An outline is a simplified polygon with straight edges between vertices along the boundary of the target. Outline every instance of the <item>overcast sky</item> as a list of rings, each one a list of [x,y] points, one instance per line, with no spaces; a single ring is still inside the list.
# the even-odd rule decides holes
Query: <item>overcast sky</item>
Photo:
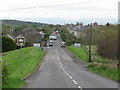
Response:
[[[57,23],[57,19],[59,24],[62,21],[67,20],[65,21],[74,20],[72,21],[77,20],[91,18],[104,18],[111,18],[113,19],[118,17],[118,4],[119,0],[1,0],[0,5],[0,19],[18,19],[23,20],[40,21],[40,22],[42,21],[50,23],[52,23],[52,19],[54,24],[55,23]]]

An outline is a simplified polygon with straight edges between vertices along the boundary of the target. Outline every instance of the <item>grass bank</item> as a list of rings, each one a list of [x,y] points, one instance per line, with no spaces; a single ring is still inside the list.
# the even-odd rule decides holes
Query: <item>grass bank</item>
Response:
[[[99,65],[98,63],[91,63],[90,65],[89,63],[88,69],[91,71],[103,76],[113,80],[118,81],[119,79],[119,75],[118,77],[119,72],[117,68],[112,68],[109,66],[105,64],[101,65],[103,64]]]
[[[68,50],[69,50],[76,55],[76,56],[85,61],[88,61],[88,54],[80,47],[74,47],[73,45],[68,47],[67,46]]]
[[[19,88],[23,87],[26,83],[20,79],[31,73],[35,70],[42,61],[45,55],[45,51],[38,51],[38,48],[30,47],[27,48],[23,48],[22,51],[22,72],[24,73],[20,74],[20,49],[12,51],[10,51],[7,55],[3,56],[2,60],[3,64],[4,65],[8,65],[9,69],[10,69],[10,73],[6,81],[6,83],[3,83],[3,88]]]
[[[97,52],[95,48],[92,48],[92,54],[93,54],[95,58],[94,59],[90,64],[89,62],[88,69],[93,72],[94,72],[103,76],[111,79],[116,81],[120,81],[118,80],[120,77],[117,75],[119,74],[119,70],[118,70],[116,62],[118,61],[108,59],[108,58],[103,57],[97,54]],[[67,47],[70,51],[76,55],[81,59],[85,61],[88,61],[88,54],[80,47],[68,46],[70,47]]]

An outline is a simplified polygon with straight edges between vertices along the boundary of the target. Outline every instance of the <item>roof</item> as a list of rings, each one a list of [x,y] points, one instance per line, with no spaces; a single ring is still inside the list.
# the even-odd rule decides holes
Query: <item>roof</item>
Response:
[[[5,35],[9,37],[14,40],[15,40],[15,36],[14,36],[11,34],[10,34]]]
[[[23,38],[25,36],[22,34],[18,34],[20,35],[16,36],[16,38]]]

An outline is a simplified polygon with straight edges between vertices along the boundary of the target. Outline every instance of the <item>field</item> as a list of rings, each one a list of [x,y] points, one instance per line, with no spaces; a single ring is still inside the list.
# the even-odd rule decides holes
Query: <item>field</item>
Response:
[[[7,65],[9,68],[10,75],[8,77],[5,84],[4,82],[3,84],[3,88],[19,88],[23,87],[26,83],[20,79],[31,73],[35,70],[42,61],[45,55],[45,51],[38,51],[38,48],[28,47],[30,48],[23,48],[22,51],[22,55],[20,55],[20,49],[8,52],[8,54],[4,56],[3,57],[2,59],[3,65]],[[22,75],[20,72],[20,58],[21,56],[22,64]]]

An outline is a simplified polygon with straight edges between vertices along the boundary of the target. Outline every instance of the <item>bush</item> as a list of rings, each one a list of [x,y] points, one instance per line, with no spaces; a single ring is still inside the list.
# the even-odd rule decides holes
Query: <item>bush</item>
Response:
[[[5,52],[10,51],[16,49],[16,42],[12,39],[8,37],[4,36],[2,38],[2,52]]]
[[[5,84],[7,79],[9,78],[7,77],[11,74],[10,73],[9,65],[7,65],[3,64],[2,67],[2,80],[3,84]]]
[[[117,53],[118,55],[117,49],[118,51],[118,47],[117,44],[118,46],[117,36],[117,32],[115,31],[108,31],[110,32],[105,32],[101,37],[98,42],[97,47],[97,52],[101,55],[105,57],[113,59],[117,59]]]

